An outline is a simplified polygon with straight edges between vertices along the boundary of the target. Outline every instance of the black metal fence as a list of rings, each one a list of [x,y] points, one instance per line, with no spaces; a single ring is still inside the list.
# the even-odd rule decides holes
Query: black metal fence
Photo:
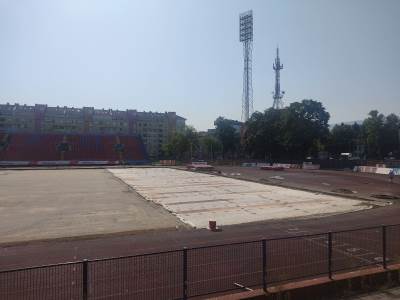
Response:
[[[244,287],[265,289],[268,285],[298,279],[326,275],[332,278],[335,273],[370,266],[379,266],[385,269],[389,264],[400,263],[400,224],[351,230],[244,242],[201,247],[115,258],[91,260],[28,268],[0,271],[0,300],[26,300],[81,299],[85,300],[104,299],[177,299],[200,298],[208,295],[236,290]]]

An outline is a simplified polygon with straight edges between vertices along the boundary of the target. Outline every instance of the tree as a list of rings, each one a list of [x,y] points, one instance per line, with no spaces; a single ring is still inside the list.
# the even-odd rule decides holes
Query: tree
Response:
[[[203,152],[207,157],[209,159],[213,160],[217,157],[217,153],[219,153],[222,149],[222,145],[218,139],[211,135],[208,135],[200,139],[200,146],[202,150],[202,154]]]
[[[329,127],[328,123],[331,115],[326,111],[321,102],[306,99],[299,102],[293,102],[288,108],[285,121],[284,144],[285,148],[289,150],[298,158],[303,158],[310,155],[315,155],[320,151],[324,150],[324,146],[328,139],[329,135]]]
[[[384,115],[379,113],[377,110],[372,110],[369,114],[368,118],[364,120],[363,125],[363,131],[365,142],[367,147],[367,151],[368,157],[373,158],[382,158],[382,153],[380,145],[382,141],[382,135],[384,120]]]
[[[399,141],[400,125],[400,121],[398,116],[392,113],[386,117],[385,122],[382,129],[381,148],[381,153],[385,156],[389,155],[389,153],[393,154],[399,152],[399,148],[400,146]]]
[[[237,155],[240,150],[240,135],[239,131],[240,129],[241,123],[237,121],[227,119],[223,117],[219,117],[215,120],[214,124],[216,128],[215,133],[216,138],[219,140],[222,146],[222,154],[224,158],[228,154],[232,156]]]
[[[254,113],[246,125],[244,137],[244,144],[246,152],[253,157],[271,157],[275,159],[283,158],[296,159],[302,159],[309,155],[313,155],[323,149],[329,135],[328,123],[330,116],[321,103],[313,100],[302,100],[304,101],[292,103],[289,107],[279,110],[270,108],[263,113],[258,112]]]
[[[356,122],[352,125],[347,125],[343,123],[339,125],[335,125],[331,131],[328,142],[327,146],[327,150],[334,156],[338,157],[342,153],[350,153],[354,152],[357,145],[361,137],[361,128]]]
[[[284,152],[282,144],[282,137],[281,133],[283,132],[283,115],[286,110],[277,110],[270,108],[263,113],[259,112],[255,112],[246,124],[246,127],[243,142],[245,150],[251,156],[257,158],[276,158],[281,156]]]
[[[186,126],[182,133],[175,133],[173,137],[171,138],[170,142],[166,144],[163,148],[163,152],[165,157],[179,160],[192,159],[193,154],[199,145],[199,141],[198,134],[195,129],[191,126]]]

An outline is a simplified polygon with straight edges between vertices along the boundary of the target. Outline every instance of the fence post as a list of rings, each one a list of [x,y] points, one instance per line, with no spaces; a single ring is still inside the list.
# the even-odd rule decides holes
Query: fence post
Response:
[[[328,232],[328,273],[329,279],[332,279],[332,232]]]
[[[386,226],[384,225],[382,225],[382,250],[383,268],[386,269],[387,267],[387,247],[386,230]]]
[[[88,260],[86,259],[83,260],[82,271],[82,276],[83,280],[82,285],[82,290],[83,300],[87,300],[88,298]]]
[[[184,247],[183,250],[183,299],[186,300],[187,298],[187,247]]]
[[[267,292],[267,284],[266,267],[266,259],[267,261],[266,252],[266,241],[264,238],[262,241],[263,263],[262,267],[263,273],[263,288],[264,292]]]

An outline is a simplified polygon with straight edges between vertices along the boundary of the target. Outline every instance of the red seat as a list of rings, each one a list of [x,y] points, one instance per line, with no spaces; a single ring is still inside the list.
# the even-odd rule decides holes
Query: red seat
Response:
[[[143,161],[147,158],[142,142],[137,136],[96,135],[62,134],[45,134],[23,133],[15,133],[7,134],[3,132],[0,135],[0,143],[8,136],[8,146],[0,148],[0,160],[5,161],[43,161],[74,160],[107,161],[118,160]],[[117,144],[123,144],[123,151],[118,152]],[[61,147],[62,142],[68,145]],[[62,151],[63,148],[67,150]]]

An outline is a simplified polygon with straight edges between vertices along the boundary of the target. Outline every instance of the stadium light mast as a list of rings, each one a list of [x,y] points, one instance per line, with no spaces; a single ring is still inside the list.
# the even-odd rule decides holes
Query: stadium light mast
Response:
[[[275,71],[275,90],[273,96],[273,106],[271,106],[275,109],[282,109],[283,107],[283,103],[282,99],[285,92],[280,90],[280,72],[283,68],[283,66],[280,62],[279,51],[279,47],[277,47],[276,54],[275,63],[273,64],[273,68]]]
[[[239,15],[240,23],[240,28],[239,32],[240,40],[243,44],[244,65],[243,80],[242,108],[242,121],[246,122],[249,118],[253,110],[253,99],[252,76],[252,52],[253,30],[253,18],[252,9]]]

